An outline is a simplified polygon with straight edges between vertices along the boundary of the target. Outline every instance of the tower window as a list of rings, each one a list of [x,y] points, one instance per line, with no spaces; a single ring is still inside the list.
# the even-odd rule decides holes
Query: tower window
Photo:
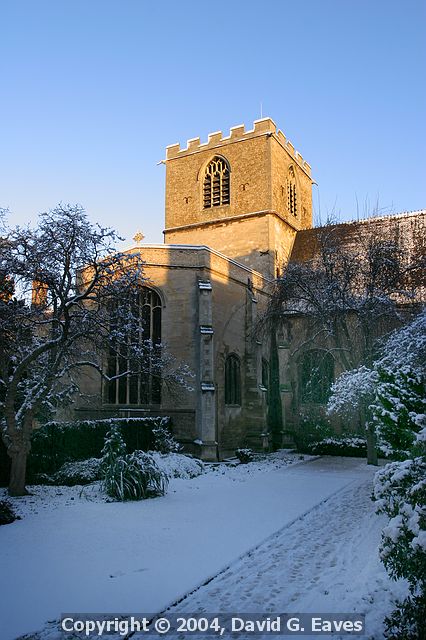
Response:
[[[290,214],[297,216],[297,208],[298,207],[297,196],[296,183],[294,169],[292,166],[289,169],[287,181],[287,208]]]
[[[230,202],[230,173],[229,166],[225,159],[215,155],[206,168],[203,184],[203,206],[205,209],[217,206],[228,205]]]
[[[232,354],[227,357],[225,364],[225,405],[241,405],[241,382],[240,359],[234,354]]]

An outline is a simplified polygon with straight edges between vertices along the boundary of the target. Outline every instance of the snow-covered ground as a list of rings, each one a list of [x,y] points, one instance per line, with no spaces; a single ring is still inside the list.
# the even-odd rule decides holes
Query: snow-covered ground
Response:
[[[56,624],[45,624],[65,612],[159,612],[191,593],[169,611],[246,612],[367,612],[367,633],[377,640],[381,638],[381,621],[385,612],[389,611],[391,593],[402,589],[389,581],[377,558],[377,547],[383,520],[376,516],[370,499],[373,470],[361,459],[323,458],[295,465],[297,458],[282,454],[269,460],[231,468],[220,465],[193,479],[172,479],[166,497],[134,503],[106,503],[96,487],[77,488],[33,487],[34,495],[12,501],[25,519],[0,528],[0,639],[10,640],[24,633],[44,628],[36,637],[45,640],[60,638]]]

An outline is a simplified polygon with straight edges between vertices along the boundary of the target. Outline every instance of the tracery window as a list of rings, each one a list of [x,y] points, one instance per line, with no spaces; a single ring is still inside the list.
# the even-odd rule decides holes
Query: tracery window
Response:
[[[215,156],[206,167],[203,184],[203,206],[205,209],[218,206],[227,205],[230,203],[230,172],[228,163],[223,157]]]
[[[290,214],[297,216],[298,205],[297,198],[297,193],[295,176],[294,169],[291,165],[288,172],[287,183],[287,208]]]
[[[299,363],[299,382],[300,398],[302,402],[310,402],[320,404],[325,404],[329,397],[332,383],[334,379],[334,360],[332,356],[329,352],[318,349],[314,349],[305,352],[302,357]]]
[[[110,329],[112,337],[107,366],[107,373],[109,377],[118,376],[128,371],[134,372],[114,379],[108,382],[105,395],[106,402],[113,404],[140,405],[159,404],[161,400],[161,373],[159,365],[159,361],[161,354],[161,301],[159,295],[152,289],[142,287],[138,293],[125,301],[121,300],[112,304],[110,312]]]
[[[235,354],[231,354],[226,358],[225,365],[225,405],[241,405],[241,373],[240,360]]]

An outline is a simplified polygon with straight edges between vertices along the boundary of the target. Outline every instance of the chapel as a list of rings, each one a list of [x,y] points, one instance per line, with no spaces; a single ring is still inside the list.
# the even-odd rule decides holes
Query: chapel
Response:
[[[283,268],[290,260],[300,260],[314,250],[315,231],[312,227],[312,186],[311,167],[269,117],[254,122],[253,128],[247,131],[244,125],[233,127],[227,137],[220,132],[210,133],[205,143],[196,138],[189,140],[185,149],[176,144],[167,147],[164,163],[166,172],[164,245],[143,244],[141,234],[135,236],[136,246],[129,251],[141,253],[147,280],[140,294],[140,307],[146,334],[155,344],[161,341],[178,361],[185,362],[193,373],[191,388],[173,391],[153,380],[122,377],[107,384],[96,378],[86,383],[92,399],[89,406],[82,401],[75,411],[78,418],[94,417],[160,415],[171,416],[174,435],[187,451],[205,460],[222,459],[244,446],[260,449],[267,439],[267,420],[271,389],[271,357],[277,357],[279,369],[279,396],[282,407],[282,446],[291,445],[306,387],[309,383],[309,367],[314,368],[315,350],[294,349],[298,332],[280,331],[273,343],[255,329],[259,318],[266,309],[275,279],[281,276]],[[391,233],[406,233],[426,215],[424,211],[377,221]],[[321,380],[314,381],[317,387],[329,386],[340,369],[331,361]],[[353,235],[363,222],[341,224],[343,241]],[[113,373],[116,362],[109,362]],[[321,404],[321,393],[315,401]]]

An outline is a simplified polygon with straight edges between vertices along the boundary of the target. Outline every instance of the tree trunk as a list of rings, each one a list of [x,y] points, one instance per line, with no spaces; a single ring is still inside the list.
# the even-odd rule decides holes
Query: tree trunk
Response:
[[[8,491],[10,496],[21,496],[28,495],[25,485],[26,483],[26,478],[27,452],[24,450],[18,453],[11,455],[11,466],[10,479]]]
[[[366,430],[367,452],[367,464],[371,465],[378,466],[378,459],[376,445],[376,434],[373,426],[369,424]]]

